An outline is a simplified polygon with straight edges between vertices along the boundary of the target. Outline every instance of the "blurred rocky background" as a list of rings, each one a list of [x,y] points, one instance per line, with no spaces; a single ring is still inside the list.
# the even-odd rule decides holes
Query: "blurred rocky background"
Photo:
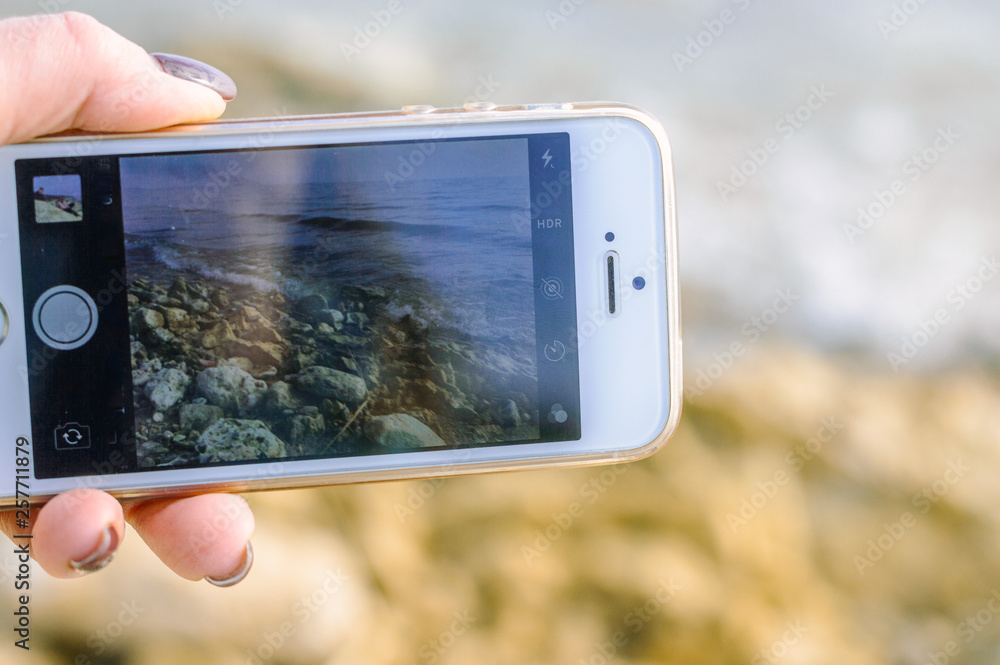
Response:
[[[208,61],[232,74],[241,87],[228,117],[382,109],[417,103],[451,106],[467,101],[528,102],[610,99],[641,105],[660,118],[672,139],[679,195],[685,351],[686,410],[676,438],[652,459],[630,465],[249,495],[258,517],[255,569],[241,586],[218,589],[173,578],[131,531],[113,565],[88,579],[60,583],[34,570],[32,651],[22,652],[3,639],[0,660],[21,663],[519,663],[900,663],[994,663],[1000,658],[1000,533],[998,529],[1000,290],[996,276],[1000,79],[999,8],[986,0],[796,3],[791,0],[453,3],[431,0],[335,4],[312,0],[176,0],[166,3],[95,0],[7,0],[0,16],[70,8],[91,13],[152,51],[176,52]],[[12,554],[0,556],[4,607],[13,607]]]

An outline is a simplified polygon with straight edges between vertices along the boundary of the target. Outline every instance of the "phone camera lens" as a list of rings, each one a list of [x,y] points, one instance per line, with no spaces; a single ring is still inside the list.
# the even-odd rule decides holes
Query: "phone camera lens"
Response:
[[[645,281],[643,277],[638,276],[633,279],[632,284],[635,290],[639,290],[643,289],[645,285]]]
[[[605,238],[607,242],[612,242],[615,238],[615,234],[612,232],[608,232],[605,234]]]

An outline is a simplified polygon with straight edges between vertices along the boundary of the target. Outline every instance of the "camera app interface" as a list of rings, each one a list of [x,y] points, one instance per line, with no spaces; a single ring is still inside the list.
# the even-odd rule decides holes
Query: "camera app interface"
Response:
[[[29,330],[29,372],[38,477],[375,454],[580,438],[579,399],[568,135],[545,134],[494,138],[167,154],[18,162],[19,180],[31,188],[31,206],[22,206],[22,248],[25,277],[25,310],[34,313],[34,330]],[[52,254],[76,258],[77,269],[49,271],[44,264]],[[74,227],[66,233],[46,233],[55,226]]]

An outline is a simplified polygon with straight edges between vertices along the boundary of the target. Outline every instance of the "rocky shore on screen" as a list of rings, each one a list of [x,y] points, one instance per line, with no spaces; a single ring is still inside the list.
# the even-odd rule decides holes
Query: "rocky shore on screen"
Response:
[[[345,286],[334,292],[292,299],[275,292],[263,293],[250,287],[211,285],[200,279],[177,278],[168,288],[139,277],[130,284],[129,302],[137,451],[140,468],[304,456],[366,454],[537,438],[538,413],[532,397],[537,389],[534,368],[521,360],[504,344],[485,344],[453,330],[433,329],[413,314],[390,315],[393,295],[381,288]]]

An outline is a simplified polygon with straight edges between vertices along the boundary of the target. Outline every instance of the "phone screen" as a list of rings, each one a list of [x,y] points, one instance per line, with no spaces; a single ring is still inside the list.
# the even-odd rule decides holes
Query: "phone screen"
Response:
[[[308,459],[579,439],[581,435],[569,135],[556,133],[479,138],[26,160],[16,161],[28,368],[36,476],[42,478],[260,462],[273,459]]]

